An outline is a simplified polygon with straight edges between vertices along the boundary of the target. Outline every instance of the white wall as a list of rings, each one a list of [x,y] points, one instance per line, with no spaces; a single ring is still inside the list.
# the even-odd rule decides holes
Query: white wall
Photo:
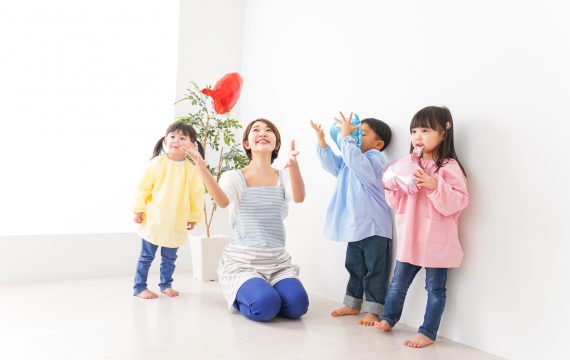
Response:
[[[87,276],[102,276],[133,273],[140,245],[132,218],[133,190],[148,163],[154,144],[174,117],[179,3],[144,0],[100,1],[89,3],[66,0],[43,1],[33,0],[22,2],[0,2],[0,41],[2,53],[0,71],[0,156],[2,167],[0,178],[0,248],[4,249],[0,269],[0,283],[28,282]],[[189,250],[181,250],[179,268],[190,268]]]
[[[0,263],[0,285],[57,280],[124,275],[134,274],[141,247],[141,240],[135,232],[129,233],[110,233],[39,235],[0,236],[0,247],[3,253]],[[191,254],[188,243],[184,243],[179,250],[176,265],[177,270],[192,270]],[[158,273],[159,256],[155,261],[155,265],[151,268],[151,272]],[[126,294],[130,293],[130,283],[124,290]],[[154,282],[148,281],[154,286]]]
[[[309,290],[342,301],[347,275],[343,267],[345,246],[323,239],[322,232],[326,207],[333,188],[333,179],[320,169],[315,154],[315,142],[309,118],[328,126],[338,110],[381,118],[391,125],[395,139],[386,152],[389,161],[407,154],[409,121],[415,112],[426,105],[447,105],[456,120],[456,149],[467,170],[472,202],[461,218],[461,239],[466,255],[462,268],[451,272],[448,284],[448,300],[440,335],[507,358],[562,358],[566,320],[570,319],[567,303],[568,270],[562,264],[568,253],[568,236],[563,223],[570,199],[565,187],[567,157],[564,144],[570,130],[567,103],[570,98],[570,23],[570,5],[566,2],[430,1],[272,1],[248,0],[245,7],[242,67],[247,86],[240,101],[243,120],[263,116],[275,121],[286,139],[296,138],[301,154],[300,158],[308,192],[306,203],[292,208],[287,224],[289,249],[302,268],[302,277]],[[402,322],[419,327],[425,306],[424,275],[418,276],[409,294]]]
[[[214,86],[218,79],[227,73],[240,72],[241,66],[242,28],[244,5],[244,0],[212,0],[208,1],[192,0],[180,0],[180,19],[177,90],[177,99],[182,99],[186,93],[186,89],[191,88],[192,81],[203,87],[210,85]],[[231,233],[231,229],[228,223],[227,209],[219,209],[215,212],[212,228],[215,232],[225,234]],[[176,105],[176,116],[181,117],[186,115],[190,109],[188,102],[181,102]],[[216,158],[211,150],[207,150],[207,160],[216,165]],[[195,228],[194,233],[205,234],[204,221]],[[233,117],[240,118],[240,102],[232,110]],[[250,86],[246,81],[242,88],[246,89]]]
[[[2,2],[0,6],[0,41],[2,48],[2,65],[0,69],[0,120],[2,174],[0,181],[2,199],[0,203],[0,235],[108,233],[134,231],[131,212],[133,189],[150,157],[153,146],[174,116],[178,22],[178,2],[144,0],[105,0],[87,4],[70,0],[39,1],[32,0],[23,2]]]
[[[140,245],[131,211],[135,186],[147,165],[154,145],[174,118],[184,114],[184,104],[175,107],[174,102],[181,98],[190,80],[212,83],[224,73],[239,70],[243,1],[113,1],[105,0],[90,5],[69,0],[43,1],[32,0],[21,4],[14,2],[0,2],[0,41],[2,48],[0,72],[0,155],[3,169],[0,176],[1,199],[0,204],[0,248],[5,250],[0,266],[0,284],[93,276],[128,274],[133,272]],[[179,252],[178,269],[191,268],[190,252],[186,243]],[[216,217],[221,227],[228,225],[223,213]],[[194,233],[201,234],[204,228],[197,228]]]

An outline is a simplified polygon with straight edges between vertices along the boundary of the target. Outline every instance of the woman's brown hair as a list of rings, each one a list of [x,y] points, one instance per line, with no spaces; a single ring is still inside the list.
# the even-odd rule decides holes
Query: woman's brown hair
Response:
[[[270,121],[266,119],[261,118],[254,120],[249,123],[244,131],[243,136],[242,145],[244,149],[249,160],[251,161],[252,155],[251,149],[246,149],[244,145],[247,140],[248,140],[248,136],[252,129],[255,123],[260,122],[264,123],[272,130],[275,135],[276,139],[276,143],[275,148],[272,152],[271,157],[271,164],[277,158],[280,149],[281,143],[281,139],[280,134],[276,126]]]

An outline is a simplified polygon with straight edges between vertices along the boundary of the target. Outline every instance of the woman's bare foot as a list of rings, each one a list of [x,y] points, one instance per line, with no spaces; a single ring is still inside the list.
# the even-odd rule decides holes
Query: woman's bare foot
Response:
[[[379,321],[379,316],[371,313],[367,313],[364,317],[361,318],[358,322],[359,325],[368,326],[374,326],[375,322]]]
[[[392,326],[386,321],[384,320],[380,320],[382,321],[377,321],[374,323],[374,327],[381,330],[386,331],[390,331],[392,330]]]
[[[138,294],[136,296],[143,299],[153,299],[158,298],[158,295],[155,293],[147,289],[145,290],[144,290]]]
[[[426,336],[420,333],[417,333],[417,334],[408,339],[404,342],[404,345],[415,348],[422,348],[426,346],[430,345],[434,343],[434,341],[430,339]]]
[[[179,296],[179,292],[171,288],[168,288],[164,290],[161,292],[170,297],[174,297]]]
[[[331,312],[331,316],[336,317],[348,315],[356,315],[360,313],[360,310],[351,308],[346,306],[344,306]]]

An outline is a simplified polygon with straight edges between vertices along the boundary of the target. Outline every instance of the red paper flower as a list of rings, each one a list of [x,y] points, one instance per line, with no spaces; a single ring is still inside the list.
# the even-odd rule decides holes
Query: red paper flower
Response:
[[[216,84],[213,89],[203,89],[202,93],[212,98],[214,109],[218,114],[224,114],[229,112],[237,102],[239,98],[243,81],[240,75],[236,72],[227,74],[220,79]]]

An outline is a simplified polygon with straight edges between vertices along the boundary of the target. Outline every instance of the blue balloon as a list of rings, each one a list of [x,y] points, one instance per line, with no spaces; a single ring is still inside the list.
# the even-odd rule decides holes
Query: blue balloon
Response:
[[[340,128],[337,127],[338,123],[335,121],[332,125],[330,129],[330,134],[332,138],[338,147],[341,150],[341,133]],[[354,140],[357,146],[360,148],[362,143],[362,128],[357,128],[359,129],[354,130],[350,135]],[[361,125],[360,117],[356,114],[353,114],[353,119],[352,117],[351,123],[353,126],[357,125]]]

